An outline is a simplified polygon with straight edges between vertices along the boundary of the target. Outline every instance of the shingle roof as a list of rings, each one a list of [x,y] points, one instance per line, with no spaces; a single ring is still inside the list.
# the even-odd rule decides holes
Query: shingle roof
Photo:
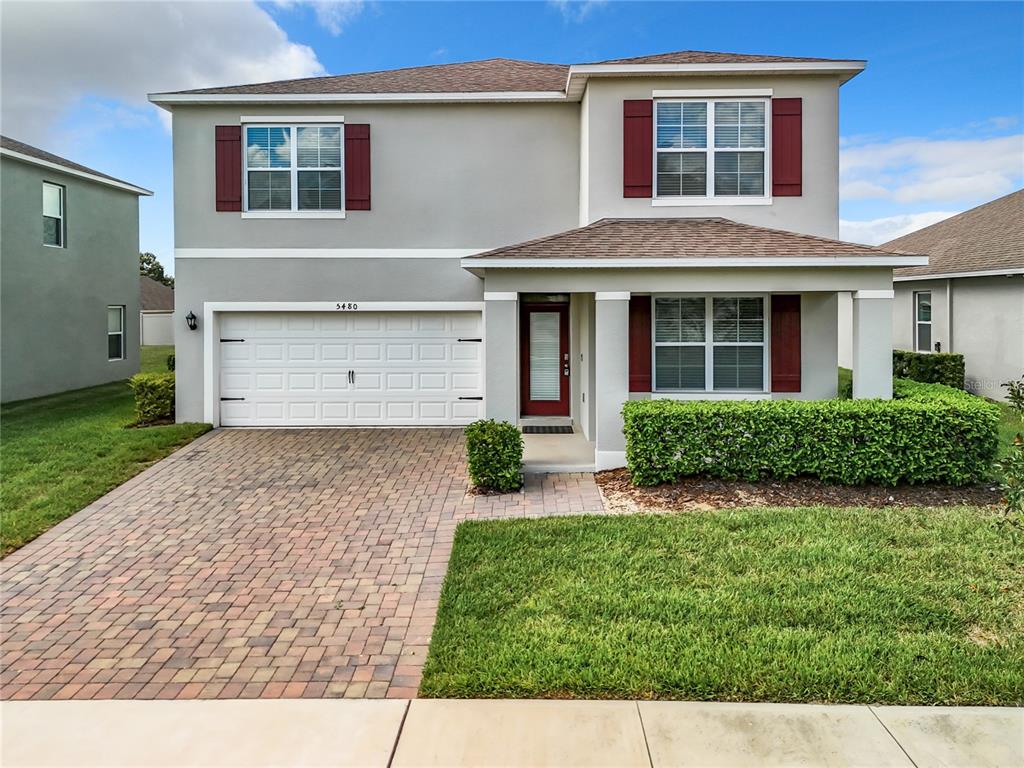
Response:
[[[20,141],[4,136],[0,136],[0,148],[46,162],[61,166],[73,171],[90,174],[117,183],[135,187],[136,185],[74,162]]]
[[[656,259],[813,258],[879,256],[907,256],[911,254],[791,232],[744,224],[722,218],[637,218],[625,219],[607,218],[579,228],[478,254],[464,260],[471,263],[473,259]]]
[[[894,272],[897,277],[904,277],[993,271],[1003,269],[1024,270],[1024,190],[1019,190],[998,199],[886,243],[883,247],[910,249],[929,255],[928,266],[900,268]]]
[[[189,90],[174,93],[195,95],[260,94],[334,94],[441,93],[565,92],[570,66],[502,58],[493,58],[485,60],[404,68],[399,69]],[[692,64],[831,62],[840,60],[695,51],[681,51],[654,55],[594,62],[601,64],[677,63]]]
[[[140,309],[144,311],[174,310],[174,289],[144,275],[140,275]]]

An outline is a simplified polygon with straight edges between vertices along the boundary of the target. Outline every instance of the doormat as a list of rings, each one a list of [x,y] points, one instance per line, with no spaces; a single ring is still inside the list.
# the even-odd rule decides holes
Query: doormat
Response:
[[[537,425],[525,425],[522,429],[523,434],[573,434],[573,430],[572,426],[559,426]]]

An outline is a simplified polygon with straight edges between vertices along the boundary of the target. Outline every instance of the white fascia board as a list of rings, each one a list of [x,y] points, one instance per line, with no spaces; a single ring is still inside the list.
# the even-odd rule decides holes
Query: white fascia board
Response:
[[[853,256],[843,257],[711,258],[647,258],[625,259],[599,258],[547,258],[517,259],[497,257],[468,257],[461,260],[462,268],[478,268],[482,267],[507,269],[538,268],[644,268],[648,269],[667,268],[708,268],[725,267],[729,268],[822,267],[875,267],[920,266],[927,264],[927,258],[915,256]]]
[[[970,272],[957,272],[904,276],[894,275],[894,282],[902,282],[936,280],[958,278],[983,277],[990,276],[1011,276],[1024,275],[1024,268],[1009,268],[1007,269],[974,271]]]
[[[282,123],[344,123],[344,117],[339,115],[307,115],[303,116],[285,115],[242,115],[239,119],[239,124]]]
[[[175,248],[175,259],[206,258],[325,258],[348,259],[416,259],[463,258],[489,250],[494,246],[477,248],[283,248]]]
[[[339,93],[317,94],[209,94],[161,93],[149,94],[148,98],[150,102],[165,108],[180,104],[269,104],[292,103],[318,104],[339,103],[376,103],[385,102],[398,103],[483,102],[566,102],[566,95],[563,91],[509,92],[426,93]]]
[[[133,193],[142,196],[153,196],[153,191],[127,183],[72,168],[7,149],[0,148],[0,155],[16,159],[40,167],[57,171],[62,173]]]

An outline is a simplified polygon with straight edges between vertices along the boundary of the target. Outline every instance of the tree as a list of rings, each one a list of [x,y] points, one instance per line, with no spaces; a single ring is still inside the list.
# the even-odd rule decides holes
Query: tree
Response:
[[[172,288],[174,287],[174,278],[166,274],[163,267],[152,252],[143,252],[139,254],[140,260],[140,275],[147,276],[154,280]]]

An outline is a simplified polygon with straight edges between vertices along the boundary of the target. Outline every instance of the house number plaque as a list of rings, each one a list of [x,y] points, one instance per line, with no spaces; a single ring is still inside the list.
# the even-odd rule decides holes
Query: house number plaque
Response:
[[[335,309],[338,311],[351,311],[358,310],[358,304],[354,302],[343,302],[337,303]]]

